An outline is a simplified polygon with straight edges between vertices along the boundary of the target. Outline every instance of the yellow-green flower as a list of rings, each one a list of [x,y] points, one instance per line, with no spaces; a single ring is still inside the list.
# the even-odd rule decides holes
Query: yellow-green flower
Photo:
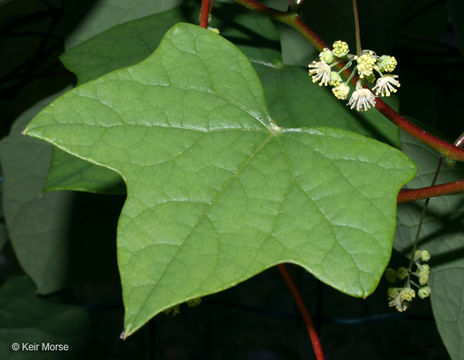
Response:
[[[357,60],[357,70],[359,74],[360,78],[369,77],[373,72],[374,66],[377,60],[376,59],[374,52],[367,50],[355,60]]]
[[[426,286],[422,286],[418,291],[418,294],[421,299],[423,299],[429,297],[431,293],[431,291],[430,287]]]
[[[402,290],[404,290],[405,289],[397,288],[388,288],[387,292],[389,301],[388,305],[391,307],[395,307],[397,311],[402,312],[406,310],[408,306],[409,302],[402,299],[400,295]]]
[[[414,256],[414,261],[421,260],[425,262],[429,261],[430,259],[430,255],[429,251],[421,249],[420,249],[418,250],[417,250]]]
[[[349,48],[347,43],[343,41],[339,40],[333,43],[333,48],[332,52],[335,56],[340,58],[346,56],[349,52]]]
[[[409,272],[407,268],[403,267],[399,267],[397,271],[397,275],[398,279],[402,280],[406,278],[408,276]]]
[[[391,72],[395,70],[397,63],[397,61],[394,56],[382,55],[377,62],[377,66],[380,71],[383,72]]]
[[[327,63],[327,64],[331,64],[334,60],[334,56],[331,50],[327,48],[324,48],[322,52],[320,52],[319,56],[320,60],[321,60]]]
[[[430,266],[426,264],[420,265],[421,264],[417,264],[418,270],[419,275],[429,275],[430,273]]]
[[[404,288],[400,291],[399,295],[402,300],[410,302],[416,296],[415,291],[411,288]]]
[[[338,72],[332,71],[330,80],[329,85],[334,86],[340,86],[338,85],[342,84],[343,80],[339,74]]]
[[[342,84],[331,89],[334,95],[337,99],[344,100],[347,98],[350,91],[350,90],[349,86],[345,84]]]
[[[428,282],[429,276],[428,274],[424,274],[419,276],[419,281],[420,285],[426,285]]]

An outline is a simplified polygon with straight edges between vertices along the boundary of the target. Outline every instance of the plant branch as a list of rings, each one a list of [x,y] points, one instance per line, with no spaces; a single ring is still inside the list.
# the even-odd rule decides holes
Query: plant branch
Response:
[[[425,216],[427,211],[428,205],[430,201],[430,197],[428,197],[425,201],[421,214],[420,219],[416,233],[415,239],[411,253],[411,255],[408,268],[409,268],[409,273],[412,269],[412,268],[414,261],[414,256],[417,249],[417,247],[419,240],[421,230]],[[441,166],[443,162],[443,157],[440,157],[437,167],[435,171],[434,176],[431,183],[432,188],[435,184],[437,180]],[[409,282],[409,278],[408,276],[408,280]]]
[[[433,148],[445,157],[452,160],[464,161],[464,150],[427,132],[404,118],[383,101],[377,97],[375,107],[386,117],[399,127],[414,137]]]
[[[464,161],[464,150],[433,135],[410,122],[399,114],[382,100],[377,97],[375,107],[387,118],[409,134],[435,149],[445,157],[453,160]],[[267,15],[281,22],[288,24],[299,32],[319,50],[329,46],[309,28],[301,19],[297,14],[288,13],[272,9],[254,0],[237,0],[235,1],[250,9]],[[347,70],[343,72],[345,76],[349,76],[351,71]],[[354,85],[358,79],[355,76],[352,80]],[[338,65],[343,67],[343,64]]]
[[[199,25],[204,28],[206,28],[208,27],[208,23],[209,15],[211,8],[213,0],[202,0],[202,3],[200,17],[200,23]]]
[[[358,8],[357,4],[357,0],[352,0],[354,17],[355,29],[356,43],[357,55],[359,56],[361,53],[362,48],[361,43],[360,29],[359,20]]]
[[[405,189],[401,190],[398,196],[397,201],[398,203],[402,202],[406,202],[424,199],[444,195],[450,195],[462,192],[464,192],[464,180],[456,181],[438,185],[435,186],[436,177],[438,176],[438,172],[441,166],[443,158],[441,157],[434,179],[431,186],[417,189]],[[455,146],[460,147],[464,146],[464,133],[462,133],[456,140],[454,143]]]
[[[407,202],[445,195],[450,195],[459,193],[464,191],[464,180],[459,180],[459,181],[442,184],[423,188],[417,189],[407,189],[401,190],[398,196],[397,200],[399,203],[403,202]]]
[[[324,356],[318,335],[312,321],[308,310],[305,305],[303,300],[296,286],[286,268],[284,264],[279,264],[278,268],[286,283],[292,295],[304,321],[306,325],[313,347],[315,355],[317,360],[324,360]]]

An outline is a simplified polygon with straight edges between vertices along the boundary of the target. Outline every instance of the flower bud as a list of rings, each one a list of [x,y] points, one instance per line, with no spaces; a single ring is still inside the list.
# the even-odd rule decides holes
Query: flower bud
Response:
[[[423,299],[429,297],[431,293],[431,291],[430,287],[426,286],[425,286],[423,287],[422,287],[418,290],[418,294],[421,299]]]
[[[333,54],[331,50],[327,48],[324,48],[322,52],[320,52],[319,56],[320,60],[321,60],[327,63],[327,64],[331,64],[334,60],[335,59]]]
[[[333,86],[337,86],[341,85],[343,81],[341,77],[337,72],[333,71],[332,70],[329,85]]]
[[[407,268],[403,267],[399,267],[397,271],[397,277],[399,280],[403,280],[404,279],[408,276],[409,272]]]
[[[400,292],[399,297],[404,301],[408,301],[408,302],[412,301],[413,298],[415,298],[415,292],[413,289],[409,288],[403,288]]]
[[[385,277],[388,282],[393,283],[396,281],[396,276],[397,278],[396,272],[397,271],[391,268],[387,268],[385,272]]]
[[[391,72],[395,70],[397,63],[397,61],[394,56],[382,55],[378,61],[377,62],[378,69],[383,72]]]
[[[428,281],[429,277],[429,275],[428,274],[424,274],[419,276],[419,281],[420,285],[426,285]]]
[[[347,98],[350,91],[350,90],[349,86],[345,84],[342,84],[331,89],[334,95],[337,99],[344,100]]]

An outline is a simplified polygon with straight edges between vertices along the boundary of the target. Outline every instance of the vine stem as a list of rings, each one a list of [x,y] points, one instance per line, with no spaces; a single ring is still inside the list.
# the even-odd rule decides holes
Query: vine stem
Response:
[[[204,28],[207,28],[208,26],[208,21],[209,15],[211,8],[213,0],[202,0],[202,3],[200,17],[200,23],[199,25]]]
[[[460,180],[455,182],[451,182],[443,184],[416,189],[407,189],[401,190],[397,198],[398,203],[414,201],[419,200],[445,195],[450,195],[459,193],[464,191],[464,180]]]
[[[417,249],[418,244],[421,230],[425,217],[430,200],[429,196],[425,201],[421,214],[416,234],[415,239],[411,253],[411,257],[409,263],[409,271],[411,271],[414,261],[414,256]],[[440,157],[433,179],[430,186],[434,186],[437,180],[441,166],[443,162],[443,157]]]
[[[354,17],[355,29],[356,43],[357,53],[358,57],[361,53],[362,48],[361,43],[360,29],[359,20],[358,8],[357,4],[357,0],[352,0]]]
[[[319,337],[317,333],[311,318],[308,310],[305,305],[300,293],[296,286],[287,269],[284,264],[279,264],[278,268],[286,283],[292,295],[299,310],[304,321],[309,335],[312,343],[315,355],[317,360],[324,360],[324,356]]]
[[[379,111],[386,117],[400,128],[431,147],[435,149],[445,157],[453,160],[464,161],[464,150],[429,133],[410,122],[399,114],[382,100],[377,98],[375,107]],[[235,0],[240,4],[250,9],[267,15],[279,21],[287,24],[294,28],[299,32],[319,50],[329,46],[305,24],[297,14],[284,12],[272,9],[254,0]],[[352,71],[345,70],[343,75],[349,76]],[[358,78],[354,77],[351,82],[355,84]],[[344,64],[339,64],[340,68]]]
[[[401,190],[396,201],[401,202],[405,202],[426,199],[433,197],[444,195],[449,195],[458,193],[464,191],[464,180],[435,185],[436,177],[431,186],[423,188],[415,189],[405,189]],[[464,147],[464,133],[462,133],[456,140],[453,144],[457,147]],[[444,158],[440,158],[440,163],[437,170],[438,172]]]

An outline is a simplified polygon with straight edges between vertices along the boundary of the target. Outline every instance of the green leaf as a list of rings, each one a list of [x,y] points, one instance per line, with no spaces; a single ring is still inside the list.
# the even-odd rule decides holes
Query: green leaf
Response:
[[[337,101],[330,91],[313,84],[305,71],[301,68],[282,65],[278,44],[279,35],[275,27],[267,17],[250,12],[236,4],[230,5],[223,4],[215,7],[212,25],[221,29],[221,34],[235,43],[250,59],[259,75],[264,87],[265,95],[273,117],[279,119],[281,125],[291,127],[314,126],[327,126],[344,128],[399,146],[398,129],[375,110],[359,113],[347,110],[344,102]],[[169,11],[123,24],[105,32],[66,52],[62,58],[68,69],[76,73],[81,84],[121,67],[135,64],[150,54],[156,47],[167,29],[184,18],[190,17],[183,9],[177,8]],[[61,189],[117,193],[124,190],[123,185],[115,187],[119,177],[106,169],[98,168],[77,158],[73,158],[54,148],[51,167],[46,190]],[[130,45],[128,50],[119,46],[122,40]],[[395,98],[392,106],[397,107]]]
[[[3,193],[3,208],[11,242],[19,262],[24,270],[36,283],[39,293],[45,294],[60,290],[65,284],[68,245],[66,239],[68,235],[68,222],[71,210],[72,194],[64,192],[42,194],[42,190],[49,167],[51,151],[51,146],[42,142],[23,136],[21,132],[29,121],[44,107],[60,94],[57,94],[38,103],[20,116],[15,122],[9,136],[2,140],[2,149],[0,156],[4,176]]]
[[[167,10],[180,4],[182,0],[140,0],[136,1],[118,0],[101,0],[95,3],[93,0],[82,0],[77,3],[71,0],[64,8],[68,14],[76,11],[75,6],[80,7],[85,7],[87,3],[91,8],[84,19],[80,21],[78,26],[71,35],[66,38],[66,48],[71,48],[100,33],[112,27],[134,19],[140,18]],[[121,42],[125,46],[130,44]]]
[[[118,224],[118,257],[126,311],[125,320],[126,336],[131,334],[159,312],[181,302],[228,288],[278,263],[291,262],[301,265],[321,280],[342,291],[355,296],[366,296],[374,290],[390,256],[395,224],[396,196],[400,187],[415,174],[414,166],[401,152],[379,142],[340,129],[281,129],[271,120],[257,75],[245,55],[226,40],[210,31],[189,24],[178,24],[170,30],[155,53],[139,64],[113,72],[73,89],[41,112],[27,127],[28,134],[45,140],[74,155],[118,172],[126,182],[128,196]]]
[[[90,326],[87,314],[83,308],[71,305],[64,305],[49,299],[40,299],[34,293],[34,287],[30,280],[25,277],[11,277],[0,286],[0,344],[0,358],[5,359],[38,360],[61,359],[79,359],[79,354],[87,343]],[[56,352],[28,351],[19,351],[14,354],[11,348],[13,343],[20,343],[39,344],[39,349],[42,343],[65,344],[69,345],[69,351]]]
[[[448,351],[453,359],[462,359],[464,355],[464,327],[462,321],[464,314],[463,303],[464,285],[463,281],[464,263],[462,240],[464,236],[464,212],[463,205],[464,195],[443,196],[431,199],[422,228],[419,247],[429,250],[432,255],[430,285],[432,290],[431,299],[433,312],[439,332]],[[430,186],[438,163],[439,157],[436,152],[402,131],[401,138],[403,151],[418,165],[418,175],[407,187],[417,188]],[[400,204],[398,208],[398,227],[395,242],[395,248],[409,255],[417,229],[423,205],[423,201],[412,203]],[[464,170],[461,165],[453,169],[443,166],[438,179],[438,183],[444,183],[458,180],[464,178]]]

